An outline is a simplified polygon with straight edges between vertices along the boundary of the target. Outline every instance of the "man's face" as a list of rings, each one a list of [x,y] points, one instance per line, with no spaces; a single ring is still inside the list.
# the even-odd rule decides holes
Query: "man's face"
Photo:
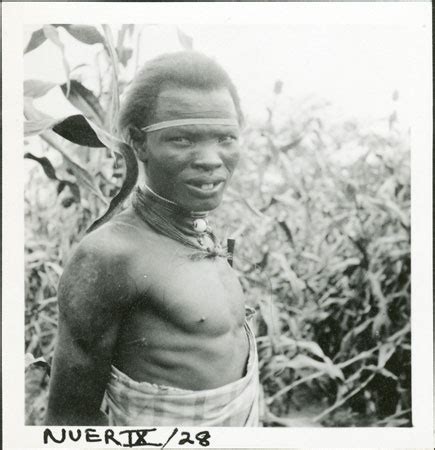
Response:
[[[147,133],[145,149],[141,158],[144,162],[149,186],[160,195],[191,211],[208,211],[216,208],[221,202],[223,193],[237,164],[240,155],[238,126],[218,125],[186,125],[159,130]],[[220,118],[237,120],[237,114],[230,93],[225,89],[209,91],[197,90],[175,87],[169,87],[161,91],[158,97],[153,123],[179,119],[202,118]]]

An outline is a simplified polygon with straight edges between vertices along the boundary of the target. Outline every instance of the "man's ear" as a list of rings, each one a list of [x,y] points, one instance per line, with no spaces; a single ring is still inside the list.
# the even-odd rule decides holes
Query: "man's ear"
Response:
[[[137,154],[137,158],[141,161],[145,163],[147,162],[147,153],[148,155],[147,146],[147,141],[146,134],[134,126],[129,126],[129,133],[132,143],[134,143],[134,148]]]
[[[148,147],[146,137],[145,139],[141,144],[137,146],[136,150],[138,159],[144,163],[146,163],[148,158]]]

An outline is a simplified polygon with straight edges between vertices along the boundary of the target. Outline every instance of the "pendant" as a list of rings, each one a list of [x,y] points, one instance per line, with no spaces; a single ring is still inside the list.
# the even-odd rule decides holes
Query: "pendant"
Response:
[[[207,235],[205,235],[198,238],[197,239],[198,242],[201,247],[208,251],[213,251],[215,248],[215,244],[213,240]]]
[[[193,222],[193,229],[197,232],[202,233],[206,231],[207,229],[207,221],[204,219],[198,218],[200,219],[195,219]]]

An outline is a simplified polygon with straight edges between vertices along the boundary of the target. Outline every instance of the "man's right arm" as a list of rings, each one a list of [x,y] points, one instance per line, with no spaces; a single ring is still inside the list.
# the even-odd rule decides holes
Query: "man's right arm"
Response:
[[[49,425],[105,425],[105,416],[99,411],[110,374],[111,362],[121,320],[124,313],[131,303],[132,287],[126,274],[125,260],[112,250],[107,250],[107,242],[89,239],[81,244],[64,271],[58,290],[59,318],[59,325],[50,383],[48,406],[45,423]]]

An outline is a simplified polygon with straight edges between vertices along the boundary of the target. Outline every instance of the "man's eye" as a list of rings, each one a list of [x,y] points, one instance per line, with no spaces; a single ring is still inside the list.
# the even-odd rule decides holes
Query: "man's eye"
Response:
[[[193,142],[189,139],[185,137],[177,136],[179,137],[173,137],[169,140],[172,142],[179,145],[191,145],[192,143]]]
[[[225,144],[230,144],[235,143],[238,139],[236,136],[232,135],[223,135],[225,136],[220,136],[218,139],[219,142]]]

